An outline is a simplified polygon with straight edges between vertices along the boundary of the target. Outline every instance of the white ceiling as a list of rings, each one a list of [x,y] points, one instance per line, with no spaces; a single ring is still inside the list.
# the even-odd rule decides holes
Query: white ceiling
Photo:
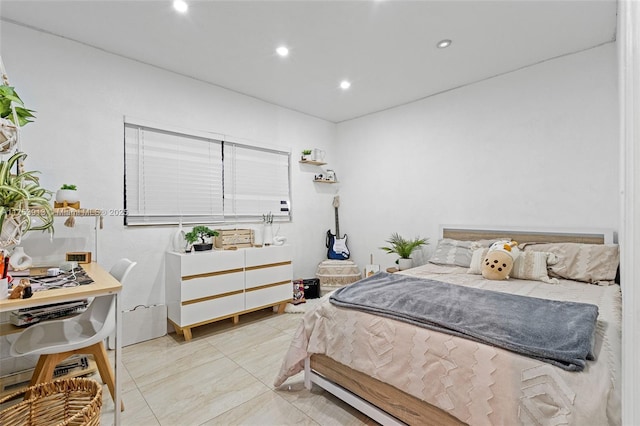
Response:
[[[111,52],[333,122],[339,122],[389,108],[556,57],[590,48],[616,39],[616,0],[591,0],[410,1],[188,1],[190,7],[186,16],[175,13],[169,0],[119,1],[56,1],[1,0],[0,15],[4,20],[43,30]],[[290,48],[289,58],[278,57],[274,51],[282,43]],[[448,49],[438,49],[435,44],[442,39],[452,39],[453,43]],[[345,92],[338,87],[342,79],[349,79],[353,85]]]

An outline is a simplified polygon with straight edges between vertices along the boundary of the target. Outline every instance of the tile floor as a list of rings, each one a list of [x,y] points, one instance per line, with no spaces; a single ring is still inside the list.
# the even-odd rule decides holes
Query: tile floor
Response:
[[[138,426],[157,425],[375,425],[374,421],[317,387],[309,391],[304,388],[302,373],[290,379],[280,388],[274,388],[273,383],[292,336],[301,318],[301,314],[274,314],[269,309],[241,316],[238,326],[227,320],[193,329],[193,340],[187,343],[174,333],[162,337],[123,348],[121,383],[125,409],[121,418],[121,424]],[[102,425],[112,425],[114,404],[105,385],[103,394]]]

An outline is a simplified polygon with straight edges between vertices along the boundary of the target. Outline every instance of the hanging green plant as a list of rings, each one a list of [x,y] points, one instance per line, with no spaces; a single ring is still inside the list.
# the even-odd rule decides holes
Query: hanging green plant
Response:
[[[29,230],[46,230],[53,231],[54,216],[51,201],[52,192],[40,187],[37,171],[24,171],[18,170],[17,175],[10,172],[17,164],[25,159],[27,154],[18,152],[5,161],[0,161],[0,247],[7,247],[19,243],[21,236]]]
[[[25,108],[23,102],[18,95],[14,87],[6,85],[0,85],[0,118],[6,119],[21,127],[33,121],[35,117],[32,110]],[[12,106],[15,110],[17,119],[17,124],[13,114]]]
[[[14,87],[9,86],[3,70],[3,79],[5,84],[0,85],[0,153],[9,153],[18,142],[19,135],[18,132],[19,127],[23,126],[33,121],[35,117],[32,110],[25,108],[24,104],[16,92]]]

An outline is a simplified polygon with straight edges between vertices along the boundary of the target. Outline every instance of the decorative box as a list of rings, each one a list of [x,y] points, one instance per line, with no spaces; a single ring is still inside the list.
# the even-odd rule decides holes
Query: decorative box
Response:
[[[214,238],[214,245],[216,249],[228,249],[233,247],[238,248],[245,248],[252,247],[254,242],[254,231],[251,229],[215,229],[220,234]]]

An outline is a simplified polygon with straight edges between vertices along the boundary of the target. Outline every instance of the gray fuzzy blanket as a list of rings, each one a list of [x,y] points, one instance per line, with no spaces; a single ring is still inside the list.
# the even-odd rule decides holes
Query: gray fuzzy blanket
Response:
[[[339,307],[355,309],[399,320],[505,349],[550,363],[569,371],[583,371],[587,361],[595,359],[592,352],[598,307],[590,304],[548,300],[462,286],[397,274],[381,272],[372,276],[337,290],[330,297],[330,302]]]

